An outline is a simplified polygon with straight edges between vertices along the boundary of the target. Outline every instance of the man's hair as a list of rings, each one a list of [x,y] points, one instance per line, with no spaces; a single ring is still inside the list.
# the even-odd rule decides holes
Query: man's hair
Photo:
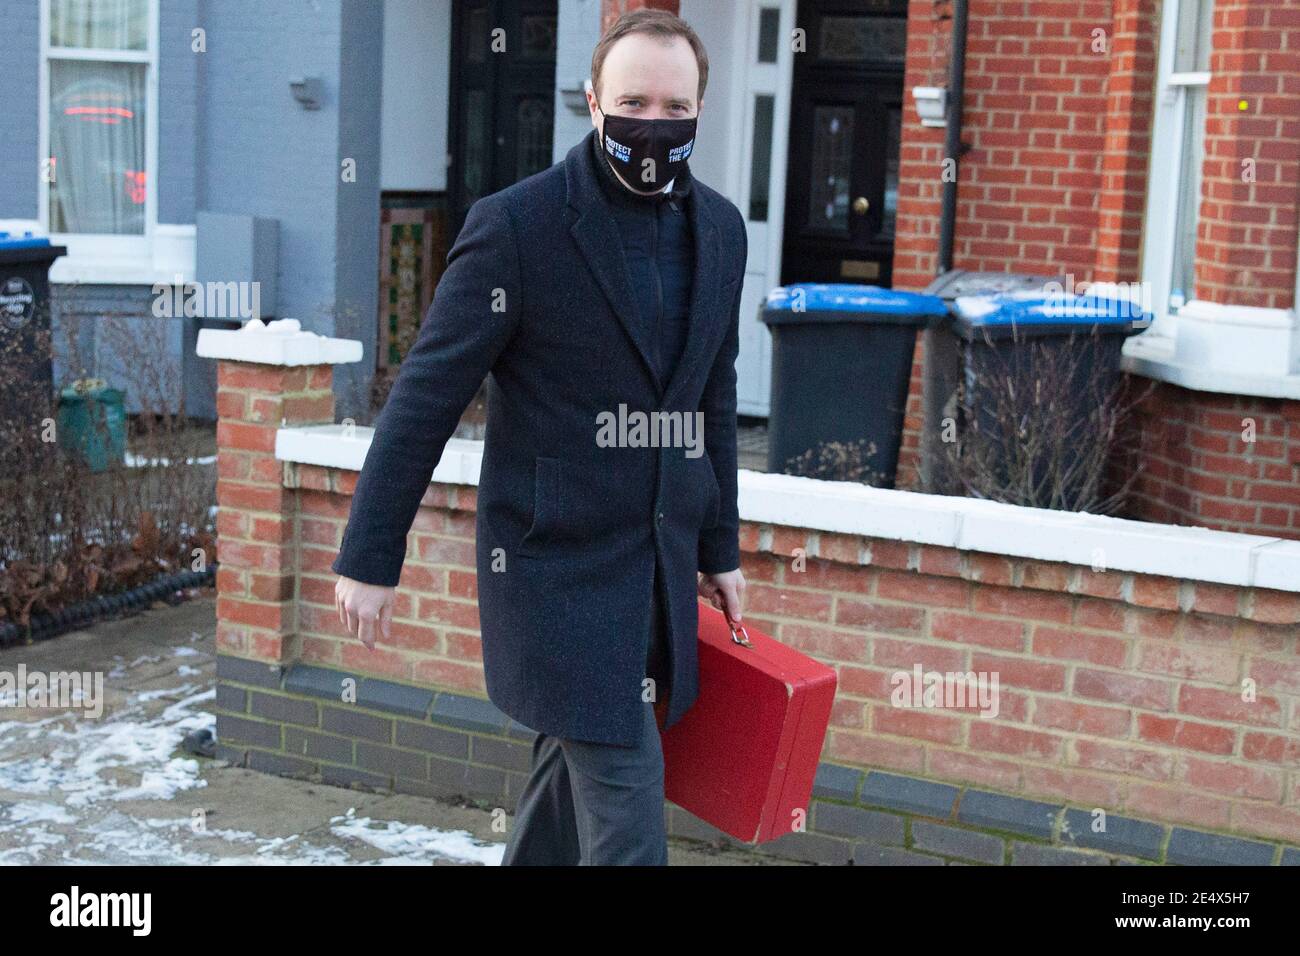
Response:
[[[697,101],[702,100],[708,77],[708,57],[704,46],[698,35],[686,21],[669,12],[655,9],[641,9],[622,15],[600,38],[593,51],[591,67],[591,80],[594,92],[599,96],[600,73],[609,50],[619,39],[632,34],[644,34],[670,42],[673,37],[683,37],[688,41],[696,57],[699,75]]]

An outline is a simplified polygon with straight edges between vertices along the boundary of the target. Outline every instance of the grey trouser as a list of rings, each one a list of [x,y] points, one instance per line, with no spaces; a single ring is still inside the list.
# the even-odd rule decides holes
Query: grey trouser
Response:
[[[534,742],[531,770],[515,811],[502,865],[666,865],[668,861],[664,808],[664,764],[653,700],[643,703],[643,732],[636,746],[594,743],[539,734]],[[656,679],[656,693],[667,693],[666,668],[668,657],[657,580],[654,607],[647,645],[647,675]]]

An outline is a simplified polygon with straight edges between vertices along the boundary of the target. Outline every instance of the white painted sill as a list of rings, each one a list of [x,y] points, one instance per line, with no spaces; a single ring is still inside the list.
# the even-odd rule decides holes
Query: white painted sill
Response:
[[[743,521],[940,546],[1006,556],[1089,566],[1100,553],[1107,570],[1166,576],[1186,580],[1300,592],[1300,541],[1011,505],[968,498],[873,488],[863,485],[740,470],[738,510]],[[372,428],[335,425],[278,429],[275,455],[281,460],[359,472],[374,433]],[[482,441],[451,439],[431,478],[436,483],[477,485],[482,461]]]

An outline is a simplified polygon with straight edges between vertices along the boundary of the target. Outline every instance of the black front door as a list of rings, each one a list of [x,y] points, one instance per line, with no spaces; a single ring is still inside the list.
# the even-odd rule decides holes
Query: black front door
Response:
[[[805,31],[806,51],[795,53],[781,284],[800,282],[846,282],[887,286],[891,284],[906,41],[906,0],[799,0],[797,25]]]
[[[557,0],[454,0],[450,88],[448,193],[451,240],[457,235],[471,203],[552,165],[552,155],[556,68]]]

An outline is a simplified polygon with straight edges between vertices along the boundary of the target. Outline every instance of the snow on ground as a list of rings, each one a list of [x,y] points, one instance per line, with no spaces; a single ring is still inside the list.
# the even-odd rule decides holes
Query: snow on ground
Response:
[[[205,789],[204,762],[180,750],[181,739],[192,730],[215,729],[215,719],[203,706],[215,698],[215,690],[203,680],[127,694],[125,702],[95,721],[71,712],[56,712],[31,720],[0,720],[0,864],[116,863],[206,865],[426,865],[434,862],[499,865],[504,848],[501,843],[482,842],[469,833],[356,815],[355,808],[306,833],[268,837],[242,830],[196,826],[193,791]],[[162,662],[163,656],[146,655],[111,669],[108,680],[125,677],[134,667]],[[201,670],[177,659],[173,673],[180,678],[200,676]],[[181,646],[172,656],[188,660],[198,655],[193,648]],[[140,812],[141,805],[158,808],[154,814]]]

